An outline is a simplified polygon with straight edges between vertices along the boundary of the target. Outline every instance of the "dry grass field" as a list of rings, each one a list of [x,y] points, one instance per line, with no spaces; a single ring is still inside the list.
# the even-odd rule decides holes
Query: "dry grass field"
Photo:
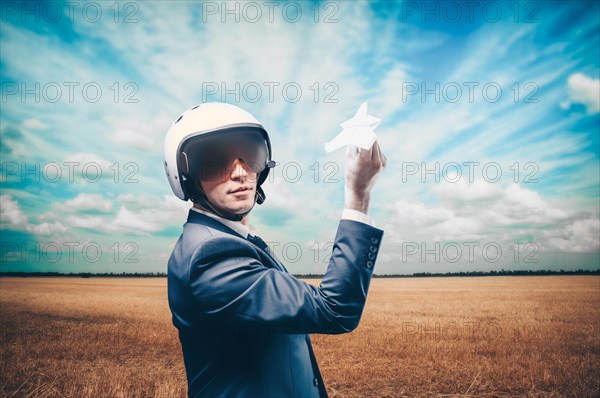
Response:
[[[336,336],[312,335],[315,351],[330,397],[445,397],[454,396],[487,397],[600,397],[600,276],[542,276],[537,277],[412,278],[373,280],[367,305],[359,328],[350,334]],[[120,279],[98,278],[0,278],[1,317],[0,397],[185,397],[186,381],[176,330],[171,325],[166,296],[166,280],[161,278]]]

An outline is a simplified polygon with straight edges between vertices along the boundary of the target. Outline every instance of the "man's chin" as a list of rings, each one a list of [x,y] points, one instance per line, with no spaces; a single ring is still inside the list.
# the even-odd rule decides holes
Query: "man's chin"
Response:
[[[248,205],[238,206],[233,206],[228,209],[228,212],[235,214],[243,214],[247,212],[251,209],[252,209],[252,204],[246,204]]]

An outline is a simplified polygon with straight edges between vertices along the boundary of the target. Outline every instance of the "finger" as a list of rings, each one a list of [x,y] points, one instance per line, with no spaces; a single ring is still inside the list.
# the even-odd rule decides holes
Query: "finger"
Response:
[[[361,163],[362,162],[369,158],[369,150],[365,150],[365,149],[358,146],[353,146],[353,147],[355,151],[356,155],[355,157],[359,158]]]
[[[370,159],[372,162],[375,158],[376,154],[376,140],[373,145],[371,147],[369,151],[370,153]]]
[[[374,147],[376,146],[375,150],[376,152],[375,156],[373,160],[375,162],[381,164],[382,167],[385,167],[387,163],[387,159],[383,153],[380,146],[377,141],[374,143]]]
[[[381,156],[380,147],[377,141],[376,140],[372,147],[372,158],[371,158],[374,162],[379,163],[381,160]]]

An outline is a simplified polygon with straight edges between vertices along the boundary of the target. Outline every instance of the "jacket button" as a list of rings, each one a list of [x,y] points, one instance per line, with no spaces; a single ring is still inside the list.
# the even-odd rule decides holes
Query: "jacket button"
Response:
[[[372,244],[376,244],[380,241],[376,238],[372,238],[371,240]]]
[[[314,386],[318,386],[318,379],[316,378],[314,378],[313,382]]]
[[[366,265],[367,265],[368,268],[372,268],[374,264],[373,261],[368,261]]]
[[[375,259],[375,254],[373,253],[369,253],[368,256],[369,260],[371,260]]]
[[[374,253],[378,251],[376,250],[378,250],[376,246],[371,246],[370,249],[371,252]]]

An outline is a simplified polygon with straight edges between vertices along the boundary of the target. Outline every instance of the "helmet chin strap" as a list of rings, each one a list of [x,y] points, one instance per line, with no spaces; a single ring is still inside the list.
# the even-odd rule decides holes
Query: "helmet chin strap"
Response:
[[[227,212],[221,210],[217,210],[210,202],[199,184],[196,184],[200,197],[193,199],[196,201],[203,207],[207,210],[221,217],[225,218],[229,220],[238,222],[242,220],[245,216],[251,212],[256,203],[262,204],[266,198],[265,194],[261,187],[257,187],[253,205],[250,209],[243,213],[239,214]]]

